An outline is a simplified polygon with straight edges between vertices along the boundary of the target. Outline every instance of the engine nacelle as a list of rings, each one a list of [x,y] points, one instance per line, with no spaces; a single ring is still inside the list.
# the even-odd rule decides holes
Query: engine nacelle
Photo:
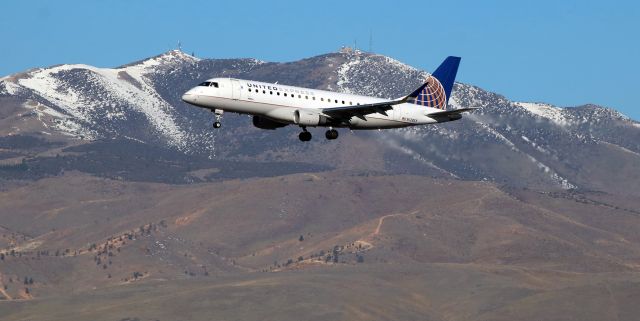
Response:
[[[261,129],[274,130],[277,128],[279,128],[287,126],[287,124],[274,121],[267,118],[262,117],[258,116],[253,116],[253,125],[256,127]]]
[[[328,120],[326,116],[322,115],[317,112],[310,110],[299,109],[294,112],[294,123],[298,125],[305,126],[314,126],[323,125],[327,124]]]

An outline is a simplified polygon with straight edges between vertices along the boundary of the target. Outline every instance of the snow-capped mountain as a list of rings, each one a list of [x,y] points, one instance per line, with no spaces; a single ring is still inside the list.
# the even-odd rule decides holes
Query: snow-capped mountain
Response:
[[[157,93],[148,75],[170,66],[195,63],[199,60],[176,51],[167,54],[118,68],[101,68],[85,65],[60,65],[48,68],[42,68],[31,70],[19,76],[10,77],[3,80],[7,94],[23,98],[29,102],[24,105],[34,110],[40,117],[50,118],[49,128],[80,138],[91,139],[118,136],[131,136],[146,142],[160,136],[168,143],[184,151],[190,138],[188,133],[178,125],[179,120],[173,107]]]
[[[223,130],[210,129],[212,114],[187,105],[179,100],[182,93],[204,79],[217,76],[235,77],[392,98],[405,94],[419,85],[428,73],[388,57],[351,50],[332,53],[288,63],[271,63],[250,59],[199,59],[176,50],[158,56],[116,68],[100,68],[84,65],[62,65],[31,70],[0,79],[0,103],[4,110],[0,122],[6,129],[0,134],[65,135],[71,140],[128,139],[150,145],[167,146],[181,153],[204,155],[214,158],[268,161],[300,161],[353,170],[369,170],[399,172],[493,181],[510,185],[539,188],[584,189],[624,192],[637,191],[640,186],[640,125],[612,109],[591,105],[562,108],[543,103],[513,102],[502,96],[468,84],[456,84],[450,104],[454,108],[470,106],[484,107],[460,121],[432,126],[415,127],[390,131],[345,133],[336,143],[315,139],[310,145],[297,142],[297,129],[292,127],[273,131],[263,131],[253,128],[249,119],[243,116],[225,115]]]

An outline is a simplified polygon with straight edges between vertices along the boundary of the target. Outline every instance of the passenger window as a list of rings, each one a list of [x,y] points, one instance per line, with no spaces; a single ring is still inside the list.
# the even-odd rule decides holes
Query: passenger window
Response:
[[[277,95],[280,96],[280,92],[277,92]]]
[[[324,98],[321,98],[321,101],[324,101]]]
[[[343,106],[345,103],[345,101],[342,101]]]
[[[284,93],[284,97],[287,97],[287,93]]]
[[[337,98],[335,101],[336,105],[338,102]]]
[[[263,94],[266,94],[266,92],[267,91],[263,90]]]
[[[301,98],[301,95],[298,95],[298,98]]]
[[[308,99],[308,96],[305,96],[305,99]]]
[[[353,105],[353,103],[351,102],[349,102],[349,105]]]
[[[311,97],[313,98],[311,99],[315,101],[317,99],[315,97]]]
[[[273,95],[273,93],[274,92],[270,91],[270,95]]]

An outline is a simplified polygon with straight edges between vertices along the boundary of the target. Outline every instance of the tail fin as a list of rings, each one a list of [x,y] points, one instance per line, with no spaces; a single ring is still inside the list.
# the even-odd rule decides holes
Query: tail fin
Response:
[[[412,103],[441,109],[445,110],[450,97],[461,58],[457,57],[449,56],[442,63],[432,74],[423,85],[408,96]]]
[[[447,102],[450,97],[455,80],[457,72],[461,58],[457,57],[449,56],[444,61],[435,71],[432,75],[441,83],[444,88],[447,99]]]

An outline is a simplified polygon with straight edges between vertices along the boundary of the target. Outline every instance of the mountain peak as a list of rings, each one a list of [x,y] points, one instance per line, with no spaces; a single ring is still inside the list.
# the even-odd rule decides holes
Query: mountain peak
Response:
[[[589,115],[592,119],[605,118],[619,119],[631,121],[631,118],[624,114],[610,107],[603,106],[589,103],[590,104],[586,104],[574,107],[571,107],[572,109],[581,112],[585,116]]]
[[[162,57],[168,59],[176,59],[190,61],[199,61],[200,59],[186,53],[178,49],[174,49],[166,52],[156,57]]]
[[[177,49],[174,49],[158,55],[131,63],[123,65],[117,68],[118,69],[139,65],[144,65],[144,67],[148,67],[160,65],[178,64],[185,63],[194,63],[202,60],[191,55],[187,54],[182,51]]]

